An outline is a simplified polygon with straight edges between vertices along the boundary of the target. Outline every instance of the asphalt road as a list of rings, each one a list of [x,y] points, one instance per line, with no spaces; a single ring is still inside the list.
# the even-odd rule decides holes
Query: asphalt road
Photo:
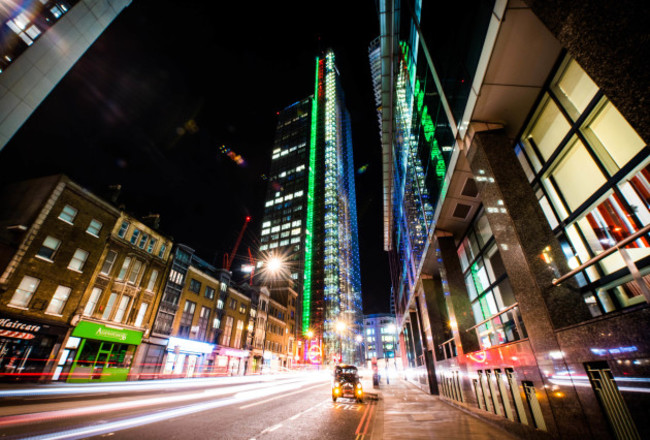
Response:
[[[369,435],[374,415],[375,401],[368,399],[362,404],[339,398],[335,404],[331,399],[330,376],[323,374],[310,373],[275,376],[224,378],[170,381],[132,382],[108,385],[58,386],[38,386],[27,389],[0,389],[0,439],[101,439],[221,439],[337,439],[364,439]]]

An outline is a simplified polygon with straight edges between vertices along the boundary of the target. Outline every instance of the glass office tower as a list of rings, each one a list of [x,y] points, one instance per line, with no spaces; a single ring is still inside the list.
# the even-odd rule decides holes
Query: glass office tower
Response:
[[[281,255],[284,261],[288,261],[287,274],[295,280],[300,294],[299,321],[297,325],[297,337],[317,340],[323,351],[323,362],[331,362],[341,359],[346,362],[357,362],[359,355],[357,336],[362,332],[362,314],[353,154],[349,115],[344,103],[344,94],[338,78],[334,52],[328,51],[325,55],[316,59],[315,92],[313,96],[287,107],[279,115],[262,228],[260,250],[267,255]]]

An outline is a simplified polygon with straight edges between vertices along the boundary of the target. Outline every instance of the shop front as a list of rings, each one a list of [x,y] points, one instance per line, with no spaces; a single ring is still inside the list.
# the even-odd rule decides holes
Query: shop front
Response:
[[[55,325],[41,321],[35,321],[3,313],[0,317],[0,381],[35,381],[49,379],[50,366],[68,330],[68,327]]]
[[[217,369],[228,375],[242,375],[246,374],[250,355],[250,351],[223,347],[218,350],[216,359]]]
[[[167,347],[167,354],[163,372],[164,377],[190,377],[203,375],[204,371],[211,361],[209,358],[214,349],[214,344],[174,337],[170,337]]]
[[[73,331],[65,348],[68,352],[65,357],[74,359],[67,374],[67,382],[89,382],[98,381],[102,382],[127,380],[133,361],[135,353],[142,340],[142,332],[123,328],[85,321],[80,321]],[[66,361],[62,356],[59,363],[64,366]]]

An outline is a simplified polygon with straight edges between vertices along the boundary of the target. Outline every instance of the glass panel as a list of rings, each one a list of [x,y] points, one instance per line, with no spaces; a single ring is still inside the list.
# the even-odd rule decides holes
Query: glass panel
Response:
[[[94,311],[95,307],[102,292],[103,291],[99,288],[95,287],[92,291],[91,295],[84,309],[83,315],[87,316],[91,316]]]
[[[46,313],[57,314],[61,313],[66,303],[72,288],[62,286],[58,286],[46,310]]]
[[[603,161],[608,167],[609,171],[614,172],[618,169],[623,167],[632,158],[645,146],[644,142],[611,102],[607,101],[598,112],[582,129],[585,135]]]
[[[506,279],[494,288],[493,292],[496,299],[499,310],[501,310],[515,303],[515,299],[514,294],[510,285],[508,279]]]
[[[562,140],[569,131],[570,125],[557,106],[553,101],[547,98],[546,102],[543,106],[537,117],[534,121],[526,139],[532,139],[537,147],[544,160],[547,160],[557,148]]]
[[[485,265],[491,280],[495,281],[505,273],[505,268],[500,254],[496,245],[494,245],[486,252]]]
[[[488,220],[484,212],[480,217],[476,223],[476,231],[479,238],[479,241],[483,247],[488,242],[493,235],[489,225]]]
[[[123,296],[120,300],[119,304],[114,320],[116,322],[122,322],[123,319],[125,315],[126,310],[129,304],[131,298],[127,296]]]
[[[519,143],[515,148],[515,152],[520,163],[527,177],[529,182],[530,182],[534,179],[535,175],[528,162],[526,159],[526,155],[523,150]]]
[[[559,189],[570,209],[574,210],[579,206],[599,188],[606,182],[605,178],[583,144],[579,140],[575,140],[572,145],[568,148],[568,152],[561,158],[553,169],[552,174]],[[549,186],[546,181],[544,185]]]
[[[28,276],[25,276],[21,281],[10,301],[10,305],[21,307],[27,307],[30,301],[33,294],[36,290],[40,282],[40,280],[36,278]]]
[[[639,221],[643,226],[650,224],[650,165],[646,165],[645,167],[636,173],[628,180],[624,181],[619,184],[620,189],[627,202]]]
[[[110,317],[112,310],[114,304],[117,298],[117,293],[111,293],[111,294],[105,308],[104,312],[102,316],[102,319],[106,320]]]
[[[586,108],[595,95],[598,90],[597,86],[578,64],[575,60],[571,59],[560,76],[552,87],[558,98],[573,118],[577,118]]]

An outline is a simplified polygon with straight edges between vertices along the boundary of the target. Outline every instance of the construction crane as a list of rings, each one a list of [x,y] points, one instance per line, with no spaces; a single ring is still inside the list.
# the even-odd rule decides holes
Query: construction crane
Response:
[[[242,238],[247,226],[251,219],[251,216],[246,216],[244,224],[241,230],[234,246],[230,254],[224,254],[224,258],[223,265],[224,269],[230,270],[234,257],[236,253],[241,242]]]

